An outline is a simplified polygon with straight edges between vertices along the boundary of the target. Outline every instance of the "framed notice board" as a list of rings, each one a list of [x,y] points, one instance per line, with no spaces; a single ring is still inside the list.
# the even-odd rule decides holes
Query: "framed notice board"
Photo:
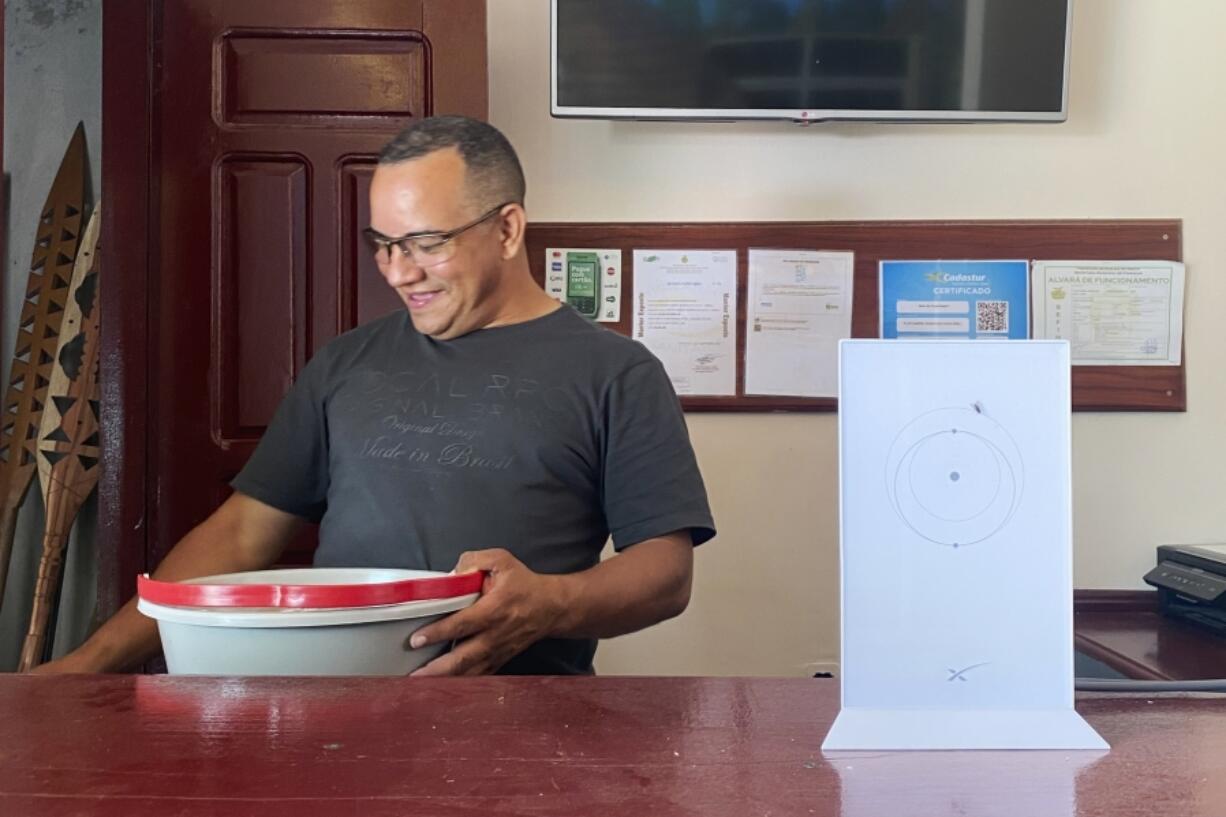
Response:
[[[748,249],[776,249],[850,251],[855,254],[852,336],[878,337],[878,268],[880,260],[961,260],[1013,258],[1035,260],[1155,260],[1182,261],[1182,222],[1177,219],[1150,220],[819,222],[650,223],[530,223],[526,240],[532,272],[539,282],[545,282],[545,250],[551,247],[620,249],[622,253],[621,284],[622,310],[619,322],[602,325],[627,336],[631,334],[630,302],[633,291],[633,249],[736,250],[738,287],[737,307],[737,396],[681,398],[686,411],[831,411],[837,408],[836,399],[744,395]],[[1180,366],[1075,366],[1072,373],[1073,409],[1097,411],[1183,411],[1186,407],[1184,367]]]

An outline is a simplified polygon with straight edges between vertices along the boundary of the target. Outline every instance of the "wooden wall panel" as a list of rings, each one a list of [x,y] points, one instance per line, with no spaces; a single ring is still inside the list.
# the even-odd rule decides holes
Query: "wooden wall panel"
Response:
[[[856,337],[878,337],[878,265],[881,260],[1047,259],[1052,260],[1122,259],[1182,261],[1182,223],[1178,220],[1142,220],[905,222],[589,223],[543,223],[530,225],[527,239],[533,273],[539,282],[544,280],[546,247],[622,248],[623,252],[622,321],[606,325],[628,336],[630,332],[634,249],[736,250],[738,254],[738,397],[684,397],[681,401],[688,411],[834,411],[838,402],[833,399],[745,396],[743,391],[746,306],[747,252],[750,248],[849,250],[855,253],[852,335]],[[1120,410],[1183,411],[1186,407],[1184,366],[1075,367],[1072,373],[1074,410]]]

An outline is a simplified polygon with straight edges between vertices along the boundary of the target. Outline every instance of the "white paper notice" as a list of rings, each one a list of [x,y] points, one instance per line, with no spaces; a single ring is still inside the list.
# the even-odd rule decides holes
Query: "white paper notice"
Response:
[[[633,337],[642,342],[661,360],[678,394],[689,395],[736,396],[736,251],[712,251],[634,250]]]
[[[838,341],[851,335],[854,253],[750,249],[748,259],[747,320],[745,394],[815,397],[836,397],[838,393]]]
[[[1182,263],[1165,261],[1034,261],[1033,286],[1035,301],[1033,338],[1040,339],[1064,339],[1070,342],[1073,365],[1179,365],[1181,360],[1183,299],[1185,270]]]

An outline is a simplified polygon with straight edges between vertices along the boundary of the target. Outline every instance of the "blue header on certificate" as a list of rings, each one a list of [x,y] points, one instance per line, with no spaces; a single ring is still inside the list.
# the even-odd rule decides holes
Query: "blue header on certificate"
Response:
[[[881,261],[880,266],[880,334],[882,338],[942,338],[1025,339],[1029,336],[1029,263],[1023,260],[991,260],[987,261]]]

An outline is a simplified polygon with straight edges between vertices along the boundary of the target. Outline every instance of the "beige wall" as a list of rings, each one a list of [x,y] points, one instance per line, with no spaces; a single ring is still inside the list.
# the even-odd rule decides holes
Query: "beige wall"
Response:
[[[519,148],[529,178],[529,213],[534,220],[645,221],[1182,217],[1189,276],[1186,337],[1189,411],[1185,414],[1077,414],[1074,424],[1076,585],[1097,588],[1136,588],[1159,542],[1226,541],[1221,499],[1226,490],[1226,346],[1221,331],[1226,285],[1226,49],[1220,48],[1226,5],[1216,0],[1075,0],[1069,121],[1059,125],[878,125],[690,124],[552,120],[548,112],[548,0],[489,0],[491,118]],[[684,617],[640,634],[606,642],[597,663],[603,673],[798,675],[837,660],[837,484],[834,416],[690,415],[691,431],[713,502],[720,536],[699,550],[694,601]]]

